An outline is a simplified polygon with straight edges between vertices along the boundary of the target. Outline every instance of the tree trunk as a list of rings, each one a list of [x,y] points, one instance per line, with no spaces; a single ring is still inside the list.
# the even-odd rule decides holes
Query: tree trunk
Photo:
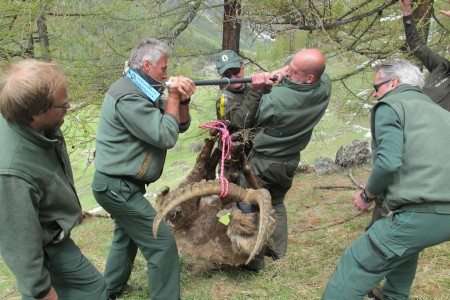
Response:
[[[33,34],[31,33],[29,36],[28,40],[28,44],[26,48],[24,49],[24,53],[26,53],[28,58],[33,58],[35,57],[35,53],[34,42]]]
[[[37,20],[37,24],[39,37],[40,47],[41,45],[42,56],[44,60],[49,61],[51,60],[50,56],[49,43],[48,31],[47,27],[46,20],[45,12],[42,12],[39,16]]]
[[[238,54],[240,50],[240,40],[241,22],[240,18],[241,12],[241,5],[240,0],[225,0],[224,7],[223,30],[222,50],[232,50]]]
[[[419,23],[418,29],[422,37],[424,43],[427,44],[428,34],[429,36],[430,23],[430,19],[431,17],[434,0],[420,0],[419,4],[415,10],[413,11],[413,15],[415,20],[418,25]]]

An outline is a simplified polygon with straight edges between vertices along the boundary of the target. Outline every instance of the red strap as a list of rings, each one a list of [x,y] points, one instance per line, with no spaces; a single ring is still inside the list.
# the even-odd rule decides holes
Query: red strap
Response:
[[[199,127],[202,128],[215,129],[221,131],[222,149],[221,168],[219,178],[222,188],[220,196],[222,198],[226,197],[228,193],[228,180],[223,176],[224,170],[224,162],[229,156],[232,143],[231,142],[231,138],[228,131],[227,126],[224,122],[220,121],[208,121]]]

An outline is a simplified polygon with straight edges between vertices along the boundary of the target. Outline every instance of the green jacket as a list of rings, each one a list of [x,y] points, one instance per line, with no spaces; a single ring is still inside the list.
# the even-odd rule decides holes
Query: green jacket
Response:
[[[284,78],[281,84],[272,88],[271,92],[263,95],[257,113],[257,133],[253,141],[252,149],[257,153],[278,161],[287,161],[293,159],[299,159],[301,150],[305,149],[311,138],[312,132],[315,126],[320,120],[324,114],[328,106],[331,94],[331,80],[329,76],[324,73],[319,81],[313,84],[300,84],[292,82],[288,78]]]
[[[372,135],[374,139],[375,153],[375,162],[367,186],[368,191],[375,194],[385,193],[385,198],[389,209],[403,208],[414,211],[426,211],[442,213],[450,213],[450,186],[448,182],[448,174],[450,174],[450,161],[448,157],[448,149],[450,149],[450,140],[447,135],[450,130],[450,113],[442,109],[416,87],[401,85],[383,96],[375,106],[372,113]]]
[[[161,97],[153,103],[128,77],[123,77],[114,82],[106,94],[101,111],[96,140],[96,149],[95,166],[97,171],[108,175],[129,177],[147,183],[156,181],[162,173],[167,150],[175,146],[180,132],[186,131],[190,124],[190,120],[184,124],[180,124],[173,115],[164,113],[164,104]],[[158,83],[141,70],[136,70],[150,85]]]
[[[235,132],[240,129],[245,129],[252,128],[255,123],[255,119],[256,111],[258,107],[260,98],[260,94],[254,91],[251,87],[251,85],[245,84],[242,89],[230,89],[232,88],[223,89],[218,92],[216,106],[217,118],[220,120],[227,120],[230,122],[229,127],[230,134]],[[220,102],[222,94],[226,94],[226,101],[224,109],[224,115],[221,117],[220,110]],[[250,93],[254,93],[255,97],[246,97]]]
[[[72,172],[63,137],[60,130],[47,138],[37,133],[29,127],[7,122],[4,118],[0,116],[0,253],[4,260],[15,276],[22,294],[37,298],[46,294],[51,287],[50,277],[44,266],[44,256],[43,247],[52,243],[57,243],[69,237],[72,228],[81,222],[81,207],[75,190]]]
[[[425,86],[423,88],[423,92],[431,98],[436,103],[450,112],[450,61],[434,52],[427,46],[423,42],[419,35],[412,15],[404,16],[403,20],[408,46],[413,50],[415,55],[424,65],[428,70],[430,74],[426,78]]]

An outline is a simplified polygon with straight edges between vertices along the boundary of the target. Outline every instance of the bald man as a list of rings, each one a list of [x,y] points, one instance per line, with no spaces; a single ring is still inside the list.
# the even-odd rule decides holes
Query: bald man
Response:
[[[264,269],[264,253],[274,259],[278,259],[285,255],[287,248],[288,235],[287,222],[287,214],[284,202],[285,195],[291,187],[295,171],[300,161],[300,153],[308,145],[314,128],[324,114],[328,106],[331,94],[331,79],[325,72],[325,57],[318,49],[305,49],[296,53],[285,69],[282,81],[272,87],[273,83],[270,79],[273,75],[272,73],[261,73],[252,75],[252,82],[253,88],[262,91],[260,95],[261,99],[256,115],[257,133],[253,141],[252,149],[248,158],[253,170],[263,187],[270,191],[276,215],[276,228],[269,240],[265,250],[246,266],[250,270],[258,271]]]

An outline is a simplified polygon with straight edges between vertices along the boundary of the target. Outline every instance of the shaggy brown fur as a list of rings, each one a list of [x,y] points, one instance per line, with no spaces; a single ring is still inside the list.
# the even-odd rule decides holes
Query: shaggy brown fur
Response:
[[[261,249],[274,229],[274,221],[270,195],[268,191],[263,189],[257,189],[259,185],[246,160],[242,144],[234,141],[231,151],[231,158],[224,171],[231,177],[231,181],[236,182],[240,175],[239,166],[244,166],[243,174],[254,189],[244,189],[230,182],[228,196],[224,198],[218,197],[223,187],[219,181],[212,181],[221,153],[218,147],[213,150],[217,138],[210,138],[205,140],[205,145],[197,158],[195,166],[187,177],[176,190],[158,198],[160,210],[154,224],[154,235],[157,236],[157,227],[164,218],[173,231],[179,251],[186,255],[213,262],[232,265],[238,265],[249,262]],[[260,213],[243,214],[235,205],[237,199],[256,204],[260,207]],[[231,222],[227,225],[220,222],[218,216],[229,214]]]

